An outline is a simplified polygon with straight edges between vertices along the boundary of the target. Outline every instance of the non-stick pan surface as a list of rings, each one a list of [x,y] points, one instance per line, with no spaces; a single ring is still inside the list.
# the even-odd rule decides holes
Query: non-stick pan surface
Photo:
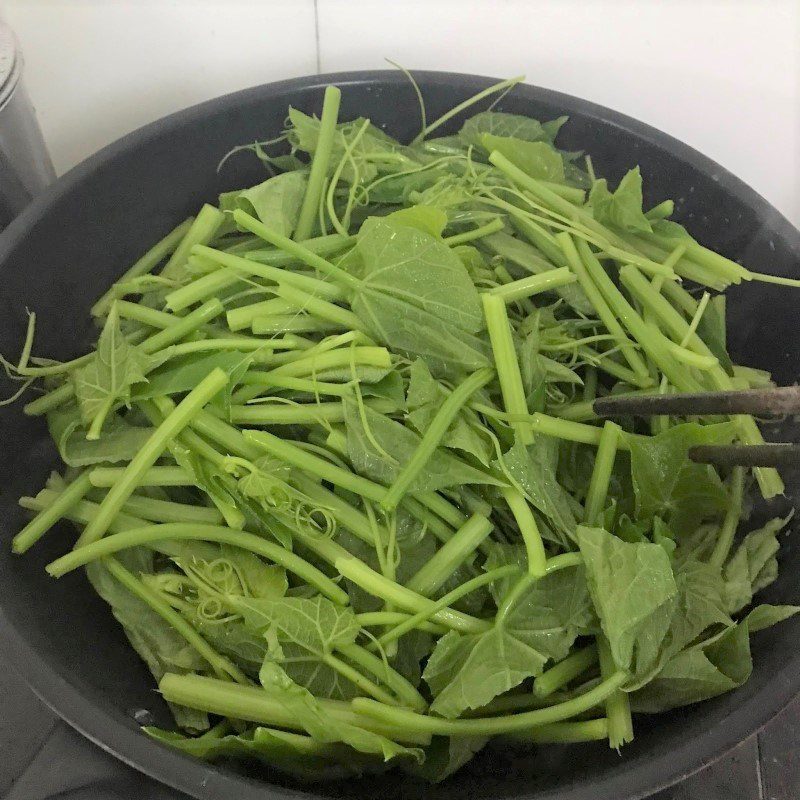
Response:
[[[643,796],[700,768],[767,722],[800,688],[800,617],[756,635],[754,676],[742,689],[711,702],[637,722],[637,739],[619,755],[600,744],[510,752],[499,746],[483,752],[470,766],[440,786],[430,787],[397,777],[301,788],[264,769],[258,772],[198,763],[157,744],[139,732],[133,713],[149,709],[163,725],[170,721],[150,678],[105,606],[78,573],[56,581],[45,576],[43,565],[69,547],[75,536],[67,525],[57,527],[24,559],[10,555],[9,541],[24,519],[15,499],[40,487],[57,461],[42,421],[27,419],[16,406],[0,410],[0,645],[45,702],[88,737],[141,771],[199,798],[258,800],[295,796],[444,800],[472,798],[535,798],[553,800],[630,800]],[[66,359],[93,340],[88,311],[92,302],[137,256],[204,201],[214,201],[218,193],[264,179],[255,158],[236,156],[218,175],[215,164],[233,145],[273,137],[281,130],[289,104],[308,112],[319,111],[323,86],[333,81],[343,88],[342,118],[367,116],[401,139],[409,139],[420,127],[414,92],[400,73],[361,72],[304,78],[252,88],[175,114],[127,136],[71,171],[0,235],[0,353],[17,353],[25,330],[25,306],[38,312],[37,353]],[[633,163],[642,165],[648,204],[674,197],[678,217],[705,244],[758,270],[791,276],[800,273],[800,235],[765,200],[713,162],[670,137],[636,121],[578,98],[522,85],[501,101],[500,109],[546,119],[568,113],[572,120],[562,133],[562,147],[591,151],[598,172],[616,181]],[[783,384],[799,379],[800,291],[758,284],[732,290],[729,302],[730,347],[739,363],[767,368]],[[492,82],[487,78],[458,74],[418,73],[430,119]],[[791,535],[783,540],[781,578],[764,595],[767,602],[788,603],[800,600],[800,552]],[[798,475],[787,476],[792,500],[798,502]]]

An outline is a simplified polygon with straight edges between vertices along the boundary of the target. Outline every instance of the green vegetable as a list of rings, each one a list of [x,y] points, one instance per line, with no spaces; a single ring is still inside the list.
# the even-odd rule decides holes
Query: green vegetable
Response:
[[[43,392],[24,406],[26,415],[43,416],[65,468],[20,504],[34,515],[11,540],[13,552],[24,553],[63,520],[78,532],[47,570],[54,578],[83,567],[169,702],[178,730],[145,729],[151,738],[197,758],[257,761],[310,782],[382,774],[395,767],[432,782],[446,780],[497,735],[523,746],[604,740],[618,750],[633,739],[638,715],[675,708],[739,688],[751,672],[750,634],[794,616],[799,607],[751,603],[777,577],[782,517],[741,535],[750,507],[748,471],[695,464],[687,456],[694,445],[762,441],[754,419],[661,418],[651,428],[632,418],[601,423],[591,404],[602,395],[769,386],[769,373],[734,364],[727,350],[724,294],[691,294],[690,280],[717,292],[745,280],[771,280],[706,249],[671,219],[672,201],[642,209],[642,174],[636,166],[614,187],[556,142],[565,117],[546,122],[492,110],[469,115],[474,105],[514,86],[515,79],[494,84],[428,124],[410,144],[401,144],[368,119],[340,120],[340,90],[327,88],[319,118],[289,108],[287,130],[275,141],[247,146],[271,171],[263,180],[220,196],[147,250],[93,306],[100,333],[92,351],[64,363],[34,356],[37,318],[31,313],[19,359],[0,362],[21,393],[38,384]],[[768,499],[784,490],[777,470],[757,468],[753,476]],[[431,137],[463,114],[457,134]]]

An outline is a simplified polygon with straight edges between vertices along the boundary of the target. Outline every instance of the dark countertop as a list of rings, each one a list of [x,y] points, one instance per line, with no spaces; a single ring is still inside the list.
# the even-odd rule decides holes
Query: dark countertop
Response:
[[[43,800],[57,797],[62,800],[180,800],[181,796],[141,775],[91,744],[57,718],[37,700],[24,683],[4,662],[0,653],[0,765],[0,797],[9,800]],[[676,786],[653,796],[650,800],[796,800],[800,794],[800,703],[799,698],[760,733],[745,742],[721,760]]]

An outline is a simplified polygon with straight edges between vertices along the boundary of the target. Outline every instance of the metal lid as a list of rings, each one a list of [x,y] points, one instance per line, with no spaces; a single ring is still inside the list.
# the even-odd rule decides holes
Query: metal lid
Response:
[[[12,95],[19,81],[22,69],[22,56],[14,33],[10,27],[4,23],[0,22],[0,110],[6,104]]]

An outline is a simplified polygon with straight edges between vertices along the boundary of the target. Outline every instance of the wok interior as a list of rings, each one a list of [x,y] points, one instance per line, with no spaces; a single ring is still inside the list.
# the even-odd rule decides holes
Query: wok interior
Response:
[[[321,93],[313,87],[283,89],[280,84],[243,93],[201,108],[148,132],[87,172],[75,186],[60,193],[0,260],[0,353],[16,355],[25,330],[25,306],[38,313],[35,353],[63,359],[79,354],[95,335],[89,320],[89,305],[137,256],[204,201],[215,201],[217,193],[261,181],[264,172],[255,158],[244,153],[231,159],[219,175],[215,164],[233,145],[277,135],[290,104],[309,113],[317,111]],[[70,525],[60,525],[24,558],[11,557],[8,544],[24,518],[16,503],[18,495],[35,492],[59,463],[42,421],[25,418],[17,404],[0,413],[0,512],[0,605],[14,628],[57,673],[80,690],[88,702],[111,710],[120,723],[134,729],[133,710],[149,709],[159,724],[171,725],[170,717],[154,690],[152,677],[131,648],[104,603],[90,589],[81,573],[53,581],[44,573],[44,564],[69,548],[75,537]],[[704,171],[663,145],[603,119],[602,111],[582,102],[561,100],[523,87],[504,99],[499,109],[547,120],[566,113],[572,118],[559,137],[560,147],[590,151],[597,173],[616,181],[632,164],[640,163],[645,182],[646,207],[669,197],[676,200],[676,216],[701,242],[760,271],[797,275],[800,258],[800,236],[766,205],[756,209],[731,192],[726,178]],[[443,785],[431,787],[400,778],[380,783],[382,795],[433,800],[492,795],[499,797],[586,783],[695,743],[705,732],[723,725],[739,705],[756,696],[763,712],[776,711],[786,694],[775,677],[792,665],[800,665],[800,617],[758,634],[753,677],[742,689],[713,701],[654,718],[637,717],[637,739],[619,756],[601,744],[519,750],[497,743]],[[770,370],[778,383],[797,382],[800,339],[797,308],[800,291],[753,283],[729,291],[729,346],[736,362]],[[381,82],[343,84],[342,120],[364,115],[384,125],[389,133],[407,141],[418,130],[419,118],[412,89],[398,77],[381,76]],[[430,119],[485,85],[480,79],[438,75],[421,81]],[[791,535],[783,539],[779,580],[762,595],[764,603],[797,603],[800,597],[795,575],[800,571],[800,554]],[[372,794],[367,780],[314,788],[321,795],[358,797]],[[798,475],[785,473],[790,504],[798,505]],[[787,422],[766,438],[789,438],[793,425]],[[282,777],[260,770],[261,779],[286,784]]]

